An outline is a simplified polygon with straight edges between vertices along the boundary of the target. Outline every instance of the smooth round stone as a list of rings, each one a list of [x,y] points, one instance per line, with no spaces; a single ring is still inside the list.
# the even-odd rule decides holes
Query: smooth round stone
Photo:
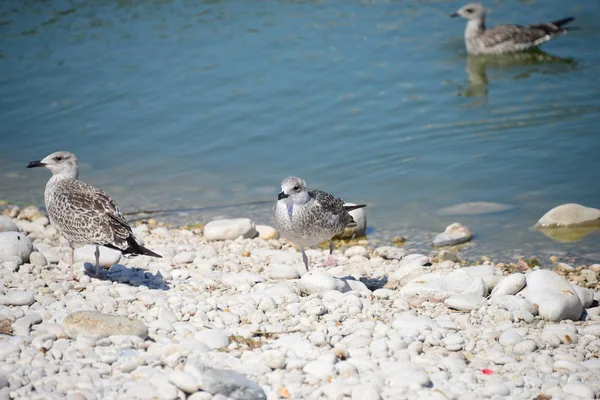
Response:
[[[386,288],[382,288],[374,291],[373,294],[376,298],[383,300],[384,300],[388,299],[394,295],[395,291]]]
[[[470,311],[474,309],[479,307],[485,300],[485,298],[479,295],[475,294],[457,294],[451,296],[444,300],[444,304],[448,307],[460,311]]]
[[[207,241],[228,240],[234,240],[241,236],[245,238],[254,238],[257,234],[255,225],[249,218],[239,218],[235,219],[226,219],[210,221],[204,226],[203,233]]]
[[[264,240],[279,239],[280,235],[280,233],[273,227],[266,225],[256,225],[256,227],[255,227],[259,237]]]
[[[102,246],[99,246],[99,265],[103,267],[110,267],[115,264],[119,262],[121,258],[121,252],[113,249]],[[80,262],[89,263],[95,266],[96,262],[95,256],[96,246],[92,245],[84,245],[84,246],[77,248],[74,253],[74,258],[75,262]]]
[[[263,389],[255,382],[247,378],[243,375],[237,372],[229,370],[213,368],[207,366],[191,364],[187,362],[183,370],[195,376],[199,385],[201,390],[211,393],[214,395],[221,395],[234,400],[266,400],[266,395]]]
[[[28,261],[30,255],[33,251],[33,245],[29,237],[23,233],[10,231],[8,232],[0,232],[0,261],[10,259],[13,257],[18,257],[23,264]]]
[[[596,336],[596,337],[600,338],[600,323],[595,324],[584,327],[581,331],[581,334],[586,335]]]
[[[595,399],[595,393],[593,389],[589,386],[583,383],[568,383],[562,387],[563,392],[567,394],[571,394],[583,399]]]
[[[513,348],[513,352],[516,354],[521,355],[535,352],[537,349],[537,345],[535,341],[530,339],[526,339],[515,344]]]
[[[503,383],[490,383],[485,386],[486,390],[495,395],[504,397],[510,395],[510,387],[507,385]]]
[[[1,215],[0,216],[0,232],[18,232],[19,230],[17,226],[9,216]]]
[[[377,256],[389,260],[401,260],[408,253],[404,249],[396,247],[390,246],[380,246],[373,251],[373,256]]]
[[[505,346],[513,346],[518,343],[522,341],[523,337],[516,331],[512,329],[507,329],[507,330],[503,332],[500,336],[498,340],[501,345]]]
[[[170,371],[168,377],[169,381],[179,389],[187,393],[193,393],[199,391],[199,386],[196,378],[192,374],[182,371],[176,370]]]
[[[431,319],[427,317],[421,316],[404,315],[395,319],[392,324],[393,329],[394,329],[403,336],[408,334],[409,335],[415,333],[419,334],[429,330],[434,330],[440,328],[440,326],[436,321]]]
[[[281,351],[277,350],[266,350],[261,356],[261,361],[268,367],[272,369],[281,369],[285,368],[285,355]]]
[[[313,270],[303,275],[301,279],[298,282],[298,287],[302,293],[309,294],[315,294],[324,293],[333,290],[342,292],[346,288],[346,284],[342,281],[328,275],[325,271]]]
[[[75,339],[80,335],[93,336],[101,338],[116,335],[128,335],[137,336],[143,339],[147,338],[148,334],[148,327],[141,321],[124,317],[109,315],[91,311],[78,311],[68,315],[63,322],[64,331],[70,338]]]
[[[527,275],[527,289],[525,292],[525,298],[532,303],[538,305],[538,315],[544,319],[555,322],[567,319],[574,320],[579,320],[583,311],[583,307],[576,291],[568,281],[564,278],[552,271],[546,270],[537,270]]]
[[[42,253],[34,251],[30,254],[29,259],[30,263],[35,266],[40,267],[42,267],[48,265],[46,258]]]
[[[473,233],[465,226],[459,223],[453,223],[446,228],[444,232],[439,234],[434,238],[433,242],[433,246],[437,247],[458,245],[470,241],[473,237]]]
[[[175,264],[186,264],[193,263],[197,255],[193,252],[183,252],[177,254],[173,257],[172,262]]]
[[[457,334],[448,334],[442,341],[445,347],[449,350],[454,351],[458,351],[463,349],[464,342],[465,342],[463,337]]]
[[[15,306],[19,306],[30,305],[34,303],[34,294],[29,291],[10,291],[5,297],[5,301],[10,305]],[[0,300],[0,304],[3,302]]]
[[[334,375],[334,364],[324,361],[319,360],[313,361],[308,363],[304,366],[303,371],[308,374],[312,375],[320,379],[326,379],[333,375]]]
[[[506,295],[513,295],[520,291],[524,287],[526,283],[526,278],[524,274],[519,273],[515,273],[506,277],[497,284],[492,291],[491,297],[496,297]]]
[[[591,289],[585,288],[581,286],[574,284],[572,285],[576,292],[579,298],[583,308],[585,309],[589,308],[592,304],[594,300],[594,297],[595,291]]]
[[[298,271],[293,266],[285,264],[277,264],[272,266],[268,276],[272,279],[280,280],[292,279],[296,279],[300,277]]]
[[[469,289],[469,293],[473,294],[474,282],[481,281],[481,278],[472,276],[461,268],[450,273],[430,273],[418,276],[409,282],[400,289],[400,293],[411,305],[416,306],[421,305],[424,301],[439,302],[443,301],[452,295],[464,293]]]
[[[202,342],[212,349],[226,348],[230,343],[228,335],[222,330],[218,329],[205,329],[198,332],[194,335],[194,339],[198,341]]]
[[[368,257],[368,251],[365,247],[356,245],[357,246],[352,246],[345,251],[344,254],[347,258],[350,258],[354,256],[359,256]]]
[[[522,310],[530,313],[533,315],[537,315],[537,310],[535,306],[529,301],[519,296],[511,295],[503,295],[501,296],[497,296],[490,299],[490,304],[496,305],[500,308],[505,310],[512,311]]]

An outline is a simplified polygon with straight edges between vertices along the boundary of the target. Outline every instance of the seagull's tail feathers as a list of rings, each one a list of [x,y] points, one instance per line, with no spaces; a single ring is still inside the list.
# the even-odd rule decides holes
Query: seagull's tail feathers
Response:
[[[574,17],[568,17],[554,21],[551,22],[552,25],[554,25],[558,27],[562,27],[562,26],[567,24],[575,19]]]
[[[144,255],[153,257],[162,258],[162,256],[148,249],[136,242],[135,238],[130,235],[127,239],[128,248],[121,250],[122,254],[127,255],[125,254],[138,255]]]
[[[363,204],[359,205],[344,205],[344,209],[348,212],[353,210],[361,208],[366,207],[366,204]]]

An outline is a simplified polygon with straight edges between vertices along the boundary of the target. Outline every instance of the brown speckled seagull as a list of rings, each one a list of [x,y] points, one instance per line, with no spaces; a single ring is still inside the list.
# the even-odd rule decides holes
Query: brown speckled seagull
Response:
[[[309,268],[308,259],[304,247],[310,247],[325,241],[329,241],[329,247],[330,251],[327,260],[322,266],[332,266],[336,265],[335,261],[332,256],[334,246],[332,238],[337,235],[342,233],[347,226],[355,223],[349,211],[367,206],[365,205],[345,205],[343,200],[323,191],[307,189],[305,181],[296,177],[288,177],[281,182],[281,191],[278,196],[278,200],[273,210],[274,217],[277,228],[283,236],[300,247],[304,263],[307,269]]]
[[[66,238],[71,249],[71,262],[73,262],[74,246],[78,245],[91,244],[96,246],[95,256],[96,262],[96,277],[99,277],[99,246],[105,246],[119,251],[123,254],[142,255],[157,257],[161,256],[140,245],[136,240],[131,228],[119,210],[115,202],[107,193],[84,182],[78,180],[78,162],[76,156],[70,152],[60,151],[51,154],[39,161],[31,161],[26,168],[43,167],[49,168],[53,175],[47,183],[44,195],[46,208],[51,223],[62,236]]]
[[[518,52],[534,48],[567,32],[562,26],[574,20],[574,17],[568,17],[551,22],[525,26],[517,25],[500,25],[490,29],[486,29],[485,22],[486,15],[483,6],[478,3],[469,3],[460,8],[457,12],[449,15],[453,17],[462,16],[468,20],[464,35],[467,52],[474,55],[497,55]]]

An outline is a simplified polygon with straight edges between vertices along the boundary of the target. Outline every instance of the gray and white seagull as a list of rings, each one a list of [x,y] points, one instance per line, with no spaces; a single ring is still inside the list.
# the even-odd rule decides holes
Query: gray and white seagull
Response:
[[[325,241],[329,241],[329,254],[327,260],[322,266],[332,266],[336,265],[335,261],[332,256],[334,246],[332,238],[337,235],[342,233],[346,227],[355,223],[349,212],[367,205],[345,205],[343,200],[323,191],[308,189],[304,180],[293,176],[284,179],[281,183],[281,191],[278,196],[278,200],[273,210],[274,217],[277,228],[283,236],[300,247],[304,263],[307,269],[309,268],[308,258],[305,252],[305,247],[313,246]]]
[[[71,261],[73,263],[74,245],[95,244],[96,276],[99,277],[99,246],[105,246],[119,251],[123,254],[144,255],[161,258],[161,256],[142,246],[137,242],[130,226],[121,213],[113,199],[105,192],[86,183],[78,180],[78,160],[74,154],[64,151],[59,151],[49,155],[42,160],[29,162],[26,168],[44,167],[50,170],[53,174],[47,183],[44,194],[45,204],[51,224],[55,227],[60,234],[68,240],[71,251]]]
[[[467,52],[474,55],[497,55],[518,52],[534,48],[567,32],[562,26],[574,20],[574,17],[569,17],[550,22],[524,26],[518,25],[500,25],[490,29],[486,29],[485,22],[486,15],[483,6],[478,3],[468,3],[449,16],[454,17],[460,16],[468,19],[464,35]]]

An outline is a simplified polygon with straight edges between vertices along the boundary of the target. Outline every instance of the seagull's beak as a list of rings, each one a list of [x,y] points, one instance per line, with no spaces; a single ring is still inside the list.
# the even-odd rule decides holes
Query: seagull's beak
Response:
[[[286,198],[290,196],[289,195],[284,193],[283,191],[278,194],[278,200],[281,200]]]
[[[461,15],[457,12],[453,12],[455,13],[449,14],[449,17],[453,18],[458,17]]]
[[[30,161],[26,167],[26,168],[43,167],[47,165],[41,161]]]

